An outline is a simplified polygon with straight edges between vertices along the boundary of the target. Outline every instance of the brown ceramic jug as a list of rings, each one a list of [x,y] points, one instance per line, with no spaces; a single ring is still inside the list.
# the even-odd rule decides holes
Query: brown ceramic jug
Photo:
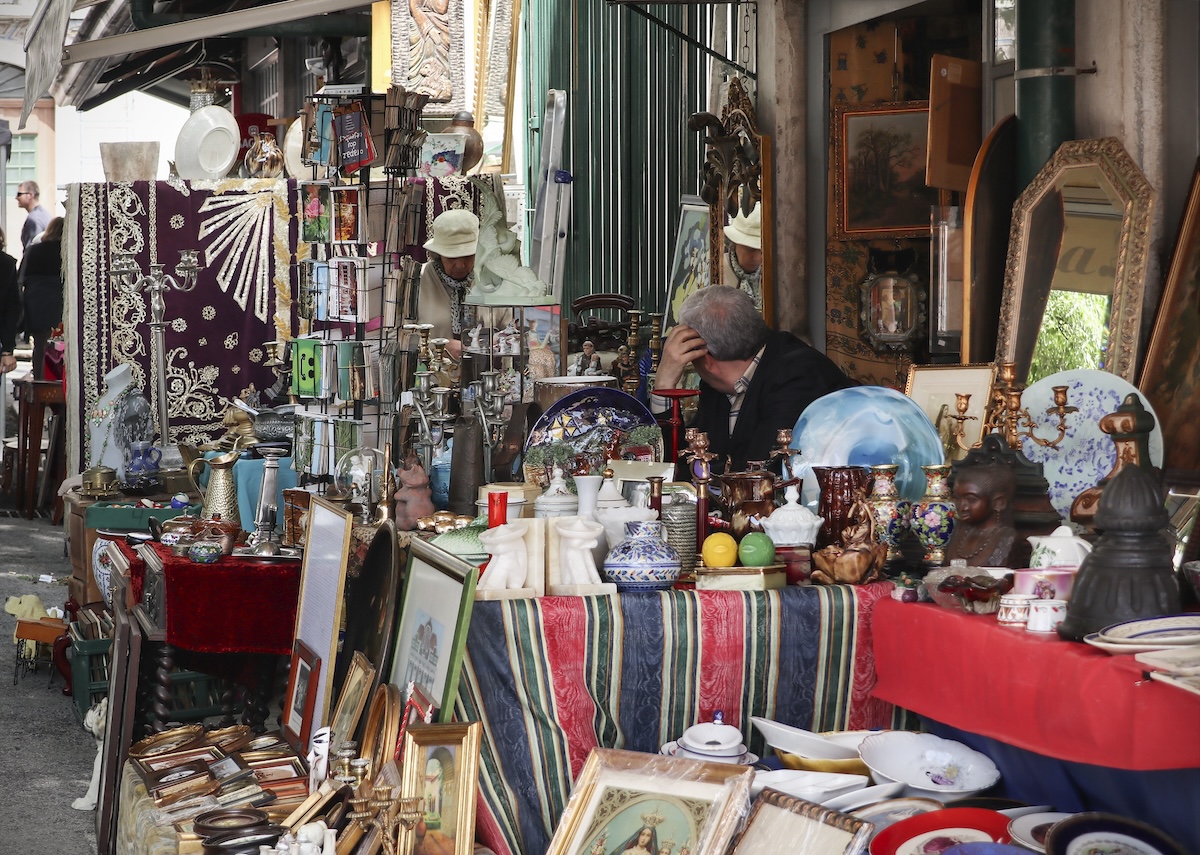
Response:
[[[814,466],[813,470],[818,482],[820,495],[817,514],[824,519],[817,536],[816,550],[832,544],[840,545],[842,532],[849,522],[849,516],[858,492],[866,493],[870,480],[869,469],[857,466],[832,466],[828,467]]]

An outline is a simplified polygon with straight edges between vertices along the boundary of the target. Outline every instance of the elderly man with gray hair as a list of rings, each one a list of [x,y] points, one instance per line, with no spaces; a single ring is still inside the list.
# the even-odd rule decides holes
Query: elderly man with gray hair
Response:
[[[789,332],[771,330],[754,304],[753,297],[736,287],[713,286],[696,291],[682,305],[678,323],[665,340],[655,381],[655,389],[678,388],[686,366],[691,362],[701,379],[698,408],[691,425],[707,433],[718,465],[728,457],[735,471],[745,469],[747,461],[766,461],[774,445],[778,428],[793,428],[800,414],[813,401],[830,392],[856,385],[827,357]],[[665,400],[652,398],[652,409],[664,409]],[[721,465],[713,466],[715,471],[724,471]]]

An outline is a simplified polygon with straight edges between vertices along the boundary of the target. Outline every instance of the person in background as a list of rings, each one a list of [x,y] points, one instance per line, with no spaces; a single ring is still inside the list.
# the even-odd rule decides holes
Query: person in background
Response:
[[[753,298],[755,306],[761,313],[762,307],[762,291],[761,287],[762,267],[761,203],[756,203],[748,216],[740,211],[723,230],[727,245],[724,282],[729,285],[739,287]]]
[[[16,369],[14,350],[23,315],[21,294],[18,284],[16,260],[6,252],[6,238],[4,232],[0,229],[0,374]]]
[[[44,380],[44,361],[46,346],[55,329],[62,321],[64,299],[62,274],[61,245],[63,218],[55,217],[47,225],[40,241],[28,248],[22,258],[18,273],[24,311],[24,331],[33,338],[33,379]]]
[[[747,461],[768,461],[779,428],[793,428],[799,416],[811,402],[832,391],[856,385],[829,358],[787,331],[771,331],[748,293],[732,286],[710,286],[691,295],[682,306],[678,323],[665,340],[654,387],[658,389],[677,388],[687,364],[691,363],[701,378],[697,411],[691,425],[708,433],[711,450],[719,456],[713,463],[714,472],[724,472],[723,461],[730,460],[734,471],[745,470]],[[666,412],[666,399],[651,395],[651,411]]]
[[[456,209],[442,212],[433,220],[432,237],[423,245],[430,257],[421,274],[417,309],[418,323],[430,323],[434,325],[431,336],[451,339],[446,350],[455,359],[460,358],[462,349],[461,337],[464,332],[468,333],[475,322],[473,308],[464,303],[474,281],[475,256],[479,234],[479,219],[469,211]]]
[[[50,213],[40,205],[40,189],[37,183],[33,181],[24,181],[19,184],[16,195],[18,206],[27,212],[27,217],[21,231],[22,248],[28,248],[35,238],[45,230],[51,219]]]

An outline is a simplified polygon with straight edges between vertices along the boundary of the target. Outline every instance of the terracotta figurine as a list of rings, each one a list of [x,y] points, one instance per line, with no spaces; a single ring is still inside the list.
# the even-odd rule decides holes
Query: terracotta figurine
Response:
[[[964,559],[969,566],[1010,566],[1010,556],[1017,537],[1013,523],[1013,499],[1016,489],[1016,476],[1012,467],[1001,462],[987,462],[971,463],[967,461],[955,466],[953,477],[953,494],[957,510],[955,527],[945,551],[947,560]]]

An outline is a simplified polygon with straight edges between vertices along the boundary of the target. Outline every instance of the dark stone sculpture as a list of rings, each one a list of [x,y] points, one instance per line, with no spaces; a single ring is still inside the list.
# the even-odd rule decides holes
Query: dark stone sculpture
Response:
[[[1013,523],[1014,511],[1013,501],[1017,486],[1016,470],[1007,462],[979,457],[968,458],[954,467],[952,488],[957,511],[957,521],[946,550],[947,560],[962,559],[970,566],[1011,567],[1010,558],[1017,536]]]

